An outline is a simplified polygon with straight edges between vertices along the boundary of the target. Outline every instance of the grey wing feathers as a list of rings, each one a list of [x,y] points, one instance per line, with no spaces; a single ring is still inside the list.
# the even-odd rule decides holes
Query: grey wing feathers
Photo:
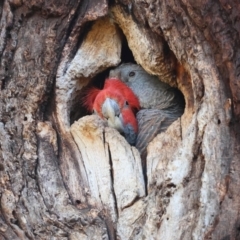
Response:
[[[167,130],[168,126],[172,124],[178,117],[174,116],[173,118],[170,114],[165,114],[163,110],[155,109],[141,109],[137,114],[138,125],[139,131],[136,142],[136,146],[139,151],[141,155],[142,159],[145,159],[147,154],[147,147],[148,145],[153,139],[156,135]]]

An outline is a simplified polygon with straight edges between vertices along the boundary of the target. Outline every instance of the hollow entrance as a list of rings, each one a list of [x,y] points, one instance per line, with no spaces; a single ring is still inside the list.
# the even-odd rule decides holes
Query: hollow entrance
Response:
[[[102,89],[103,88],[105,79],[107,79],[109,75],[109,73],[113,67],[111,67],[101,72],[92,78],[87,86],[82,89],[77,94],[76,92],[75,97],[72,101],[71,109],[70,114],[70,124],[74,123],[74,121],[76,121],[82,117],[86,115],[89,115],[93,113],[87,111],[86,108],[83,107],[81,103],[84,95],[85,90],[90,87],[93,86],[97,88]],[[121,63],[126,63],[130,62],[132,63],[136,63],[135,58],[134,60],[133,54],[128,45],[127,40],[120,28],[118,31],[120,32],[122,44],[121,53]]]

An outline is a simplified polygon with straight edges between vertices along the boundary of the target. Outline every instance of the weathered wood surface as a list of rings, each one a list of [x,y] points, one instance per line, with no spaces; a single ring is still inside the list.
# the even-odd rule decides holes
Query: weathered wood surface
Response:
[[[88,116],[74,123],[71,128],[71,132],[74,138],[82,155],[90,186],[90,194],[95,200],[92,205],[96,204],[99,209],[103,209],[109,206],[109,209],[113,222],[117,222],[117,215],[126,208],[132,205],[135,200],[145,196],[145,185],[144,183],[140,157],[136,150],[130,148],[126,140],[113,129],[104,127],[103,121],[96,116]]]
[[[89,188],[87,180],[88,177],[85,172],[82,157],[76,146],[70,133],[70,111],[75,100],[81,89],[89,83],[91,77],[111,66],[117,65],[120,61],[121,44],[120,37],[116,28],[107,18],[100,20],[94,24],[92,26],[84,41],[72,60],[70,60],[64,55],[57,71],[55,96],[56,108],[53,115],[56,126],[60,135],[61,143],[61,152],[59,158],[61,165],[61,170],[71,195],[73,201],[82,202],[79,205],[80,208],[85,207],[87,200],[84,191]],[[66,50],[70,51],[66,46]],[[81,185],[77,183],[81,181]]]
[[[240,201],[239,190],[240,178],[239,123],[240,109],[239,64],[240,4],[235,1],[156,1],[119,1],[108,6],[105,1],[29,1],[0,1],[0,74],[1,78],[0,107],[0,178],[1,196],[0,233],[2,239],[177,239],[239,239],[239,213]],[[174,86],[178,86],[185,96],[186,108],[183,116],[171,125],[165,133],[161,133],[148,145],[147,176],[148,182],[144,182],[139,155],[136,149],[128,145],[123,137],[95,116],[89,116],[82,118],[71,125],[70,113],[75,106],[82,88],[99,73],[121,62],[121,34],[116,25],[121,28],[136,61],[148,71]]]

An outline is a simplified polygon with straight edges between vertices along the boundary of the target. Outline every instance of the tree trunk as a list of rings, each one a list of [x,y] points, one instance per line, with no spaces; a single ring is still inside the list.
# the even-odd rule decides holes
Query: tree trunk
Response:
[[[41,1],[3,0],[0,4],[0,74],[1,78],[0,109],[0,149],[1,153],[0,172],[1,197],[0,233],[2,239],[165,239],[240,239],[239,193],[240,177],[240,133],[239,129],[240,109],[240,47],[240,4],[236,1],[203,1],[143,0],[108,2],[103,0]],[[87,116],[81,104],[82,89],[91,81],[101,85],[110,68],[117,66],[122,61],[137,62],[147,71],[181,90],[185,98],[186,104],[185,113],[164,132],[155,137],[148,147],[147,170],[143,173],[139,151],[130,145],[116,130],[110,128],[97,116]]]

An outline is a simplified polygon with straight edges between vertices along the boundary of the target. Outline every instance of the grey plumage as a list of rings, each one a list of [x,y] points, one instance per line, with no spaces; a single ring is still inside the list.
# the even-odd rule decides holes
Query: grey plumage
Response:
[[[139,128],[136,146],[140,152],[142,159],[146,158],[147,151],[146,149],[148,144],[155,136],[161,132],[165,131],[168,127],[172,123],[183,114],[185,105],[184,97],[180,91],[161,81],[155,76],[149,74],[140,66],[136,64],[130,63],[125,63],[114,69],[110,71],[109,78],[116,78],[120,79],[125,83],[132,89],[139,99],[141,108],[143,108],[137,113],[138,127]]]

